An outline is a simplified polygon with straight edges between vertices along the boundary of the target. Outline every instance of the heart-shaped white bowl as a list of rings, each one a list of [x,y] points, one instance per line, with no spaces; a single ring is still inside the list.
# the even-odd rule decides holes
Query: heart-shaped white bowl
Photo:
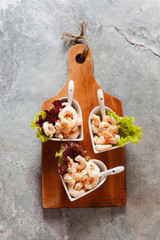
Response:
[[[80,127],[81,132],[80,133],[79,137],[76,139],[63,139],[61,140],[57,138],[54,138],[54,137],[49,140],[56,141],[82,141],[84,137],[83,132],[83,125],[82,112],[80,107],[77,101],[73,99],[72,102],[72,106],[76,111],[79,115],[79,116],[82,120],[82,125]],[[68,97],[64,97],[58,100],[62,101],[60,102],[68,102]]]
[[[98,184],[95,188],[94,188],[85,192],[84,194],[76,198],[72,197],[69,193],[66,183],[64,181],[62,176],[60,175],[61,180],[65,190],[70,201],[74,201],[92,192],[101,186],[105,181],[107,177],[108,176],[104,177],[104,175],[102,178],[101,176]],[[107,168],[105,164],[101,161],[96,159],[91,159],[93,160],[88,160],[93,162],[100,168],[100,172],[108,170],[107,169]]]
[[[95,148],[95,144],[93,139],[94,135],[91,128],[91,118],[92,114],[94,114],[100,116],[101,120],[102,118],[102,116],[101,111],[99,106],[95,107],[91,112],[89,118],[89,128],[91,140],[94,152],[94,153],[98,154],[96,153],[100,153],[112,150],[118,148],[120,148],[120,146],[115,146],[107,150],[103,151],[97,151]],[[111,111],[113,110],[105,106],[106,113],[108,112],[106,111]]]

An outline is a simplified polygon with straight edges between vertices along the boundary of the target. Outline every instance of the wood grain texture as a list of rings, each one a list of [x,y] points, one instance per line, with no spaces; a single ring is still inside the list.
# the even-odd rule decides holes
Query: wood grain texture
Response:
[[[57,166],[58,160],[54,156],[56,151],[59,150],[61,142],[48,141],[47,143],[42,143],[42,190],[43,208],[58,208],[81,207],[99,207],[122,206],[126,205],[126,190],[125,171],[117,175],[108,177],[106,182],[101,187],[89,194],[73,202],[70,202],[64,189],[58,173]],[[74,94],[74,99],[78,101],[82,110],[84,133],[84,140],[80,143],[84,149],[88,150],[92,159],[98,159],[104,162],[108,169],[120,165],[125,166],[124,148],[120,148],[103,153],[97,154],[93,153],[89,131],[88,120],[90,112],[94,107],[98,106],[97,91],[100,87],[95,80],[92,69],[92,54],[90,48],[83,64],[77,63],[75,59],[77,55],[81,53],[84,47],[83,43],[71,47],[69,54],[69,72],[67,81],[64,87],[57,95],[43,103],[42,110],[49,109],[52,107],[52,102],[56,99],[67,96],[69,80],[74,80],[75,87]],[[104,92],[104,97],[106,105],[114,111],[120,116],[122,116],[122,105],[121,101]]]

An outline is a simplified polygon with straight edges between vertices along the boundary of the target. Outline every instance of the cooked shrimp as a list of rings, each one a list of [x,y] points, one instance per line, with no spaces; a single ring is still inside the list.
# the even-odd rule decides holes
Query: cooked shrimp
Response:
[[[95,173],[92,173],[88,179],[84,181],[84,187],[88,190],[92,189],[97,186],[97,185],[99,181],[99,174],[94,172]]]
[[[115,135],[114,137],[108,139],[108,143],[113,144],[115,144],[119,141],[120,137],[119,135]]]
[[[78,126],[82,125],[82,118],[78,117],[77,124]]]
[[[104,131],[106,131],[111,125],[107,122],[101,122],[99,128],[101,132]]]
[[[63,128],[59,121],[58,120],[55,124],[56,131],[57,130],[61,130]]]
[[[78,130],[79,128],[76,123],[75,127],[72,128],[72,132],[74,132]]]
[[[74,187],[76,182],[71,176],[69,173],[67,173],[63,175],[64,182],[65,182],[69,185],[67,186],[73,188]]]
[[[105,139],[111,138],[114,137],[108,130],[104,131],[103,130],[102,134]]]
[[[85,158],[81,157],[83,156],[78,155],[75,159],[76,162],[80,162],[79,163],[76,168],[78,168],[76,169],[82,171],[85,167],[86,169],[86,164],[87,166]]]
[[[88,162],[87,163],[87,167],[86,168],[88,175],[90,175],[94,172],[98,174],[100,173],[100,168],[96,165],[98,164],[93,163],[95,162],[90,161]]]
[[[72,131],[68,134],[66,136],[67,139],[77,139],[80,134],[80,129],[75,130],[77,131],[72,132]]]
[[[58,117],[61,119],[65,117],[66,118],[76,119],[74,118],[77,117],[77,113],[75,109],[73,107],[69,106],[62,108],[59,113]]]
[[[98,134],[99,132],[99,126],[95,125],[96,124],[91,123],[91,129],[94,134]]]
[[[76,165],[78,164],[74,162],[73,159],[68,156],[67,158],[68,164],[74,166],[72,165]]]
[[[67,172],[72,173],[77,173],[77,167],[78,163],[76,163],[69,157],[67,157],[68,163],[68,165]]]
[[[108,145],[95,145],[95,149],[100,152],[100,151],[104,151],[108,150],[112,148],[112,145],[110,144],[106,144]]]
[[[69,134],[70,130],[71,130],[70,127],[66,127],[61,130],[64,134],[68,135],[66,134]]]
[[[62,118],[60,121],[59,119],[60,125],[63,127],[61,128],[70,127],[70,122],[73,120],[70,118]]]
[[[77,182],[75,185],[74,189],[79,191],[80,190],[81,190],[83,186],[83,182]]]
[[[46,136],[50,136],[53,137],[53,135],[55,132],[55,128],[53,124],[52,123],[44,122],[43,125],[43,130]]]
[[[72,188],[68,187],[69,192],[72,197],[78,197],[84,194],[86,190],[87,189],[83,188],[80,190],[76,190]]]
[[[95,144],[103,145],[105,142],[105,138],[102,136],[94,136],[94,138],[93,139]]]
[[[82,120],[81,119],[77,117],[77,119],[72,120],[71,124],[70,128],[71,126],[71,131],[74,132],[78,130],[80,125],[82,124]]]
[[[91,161],[87,162],[86,161],[84,158],[79,155],[75,158],[76,161],[80,163],[81,164],[76,163],[69,157],[67,158],[68,162],[68,164],[67,173],[63,175],[63,179],[66,184],[67,182],[67,187],[70,195],[73,197],[78,197],[82,195],[87,191],[85,190],[89,190],[97,186],[97,185],[99,181],[100,168],[95,163]]]
[[[59,130],[57,130],[55,136],[57,138],[61,140],[63,139],[63,135],[61,131]]]
[[[60,122],[61,127],[62,125],[61,131],[66,134],[68,134],[71,130],[70,124],[72,120],[68,118],[69,119],[63,118]]]
[[[87,171],[85,168],[84,170],[80,172],[76,172],[72,173],[72,176],[74,180],[79,181],[85,181],[87,179],[88,175]]]
[[[99,126],[100,124],[100,117],[98,115],[92,114],[91,118],[92,122],[95,126]]]
[[[71,130],[72,129],[78,127],[76,126],[81,126],[79,124],[79,120],[78,115],[74,117],[74,118],[70,123]]]
[[[69,106],[68,102],[64,102],[63,101],[62,106],[68,107]]]
[[[120,125],[111,125],[108,129],[108,131],[112,134],[118,134],[119,126]]]
[[[103,121],[106,122],[107,122],[112,125],[116,125],[117,124],[114,117],[109,115],[108,115],[104,117]]]
[[[102,137],[102,132],[100,132],[96,135],[100,137],[101,135]]]

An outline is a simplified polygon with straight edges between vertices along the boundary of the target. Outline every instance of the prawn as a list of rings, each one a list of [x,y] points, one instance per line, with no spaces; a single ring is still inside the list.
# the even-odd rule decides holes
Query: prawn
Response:
[[[68,166],[67,171],[68,172],[72,174],[72,173],[76,173],[77,171],[77,167],[78,163],[76,163],[69,157],[67,157],[68,162]]]
[[[115,135],[114,137],[108,139],[108,143],[113,144],[115,144],[119,141],[120,137],[119,135]]]
[[[83,156],[78,155],[75,159],[76,162],[80,162],[79,163],[76,168],[78,168],[76,169],[82,171],[85,167],[86,169],[86,164],[87,166],[85,158],[81,157]]]
[[[112,145],[111,144],[108,144],[104,145],[95,145],[95,149],[100,152],[100,151],[104,151],[108,150],[112,148]]]
[[[79,191],[80,190],[81,190],[83,186],[83,182],[77,182],[75,185],[74,189]]]
[[[87,167],[86,168],[88,175],[91,175],[93,172],[99,174],[100,172],[100,168],[96,165],[98,164],[93,163],[95,162],[90,161],[88,162],[87,163]]]
[[[92,173],[88,179],[84,181],[84,187],[88,190],[92,189],[97,186],[97,185],[99,181],[99,174],[94,172],[95,173]]]
[[[77,124],[79,126],[83,125],[82,124],[82,118],[78,117]]]
[[[113,125],[109,127],[108,130],[111,134],[118,134],[119,126],[120,125]]]
[[[93,138],[95,144],[103,145],[105,142],[105,140],[104,136],[94,136],[94,140]]]
[[[103,122],[107,122],[112,125],[116,125],[117,123],[114,117],[109,115],[108,115],[104,117]]]
[[[91,123],[91,129],[94,134],[98,134],[99,132],[99,126],[95,125],[96,124]]]
[[[64,102],[63,101],[62,106],[68,107],[69,106],[68,102]]]
[[[61,130],[63,128],[59,121],[58,120],[55,124],[56,131],[57,130]]]
[[[72,132],[74,132],[78,130],[79,128],[76,123],[76,126],[72,128]]]
[[[78,117],[77,118],[77,119],[72,120],[72,124],[71,127],[73,132],[77,131],[79,128],[80,125],[81,127],[82,123],[82,119]]]
[[[101,122],[99,128],[101,132],[104,131],[106,131],[111,125],[107,122]]]
[[[63,135],[61,131],[59,130],[57,130],[55,136],[57,138],[61,140],[63,139]]]
[[[67,186],[73,188],[74,187],[76,182],[71,176],[69,173],[67,173],[63,175],[64,182],[65,182],[69,185]]]
[[[65,118],[63,117],[68,118],[75,119],[77,117],[77,113],[75,109],[73,107],[69,106],[65,107],[64,108],[60,110],[58,117],[61,119]]]
[[[53,135],[55,132],[55,128],[53,124],[52,123],[44,122],[43,125],[43,130],[46,136],[50,136],[53,137]]]
[[[86,170],[85,168],[84,170],[80,172],[76,172],[72,173],[72,176],[74,180],[79,181],[85,181],[87,179],[88,175],[87,171]]]
[[[77,130],[73,132],[72,130],[69,134],[66,135],[67,140],[68,139],[77,139],[80,134],[80,129],[77,129]]]
[[[113,138],[114,137],[110,132],[106,130],[107,131],[103,131],[102,134],[105,139],[108,140],[108,138]]]
[[[64,134],[68,134],[70,132],[71,128],[71,125],[70,127],[72,119],[71,118],[65,119],[67,118],[63,118],[60,122],[61,127],[62,126],[61,130]]]
[[[99,126],[100,124],[100,117],[98,115],[92,114],[91,118],[92,122],[95,126]]]
[[[83,188],[80,190],[75,190],[74,188],[68,187],[69,192],[72,197],[79,197],[85,193],[86,189],[84,188]]]

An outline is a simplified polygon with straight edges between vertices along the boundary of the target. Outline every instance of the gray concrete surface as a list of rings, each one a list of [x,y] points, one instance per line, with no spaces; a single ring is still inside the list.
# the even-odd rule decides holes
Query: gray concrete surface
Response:
[[[103,0],[99,1],[69,0],[0,0],[0,6],[0,148],[0,240],[48,240],[52,239],[59,240],[86,240],[110,239],[115,240],[160,240],[160,164],[159,145],[160,139],[159,135],[160,117],[160,33],[159,29],[160,15],[160,1],[132,0]],[[143,140],[136,147],[131,144],[126,147],[127,207],[120,208],[74,209],[43,209],[41,197],[41,145],[29,125],[34,114],[40,110],[42,102],[56,94],[62,87],[67,79],[68,65],[67,61],[70,44],[64,43],[61,39],[61,34],[66,31],[77,34],[77,23],[83,20],[87,22],[87,35],[93,55],[94,65],[94,74],[97,81],[106,92],[122,100],[125,115],[129,116],[133,114],[136,119],[136,123],[143,127]]]

